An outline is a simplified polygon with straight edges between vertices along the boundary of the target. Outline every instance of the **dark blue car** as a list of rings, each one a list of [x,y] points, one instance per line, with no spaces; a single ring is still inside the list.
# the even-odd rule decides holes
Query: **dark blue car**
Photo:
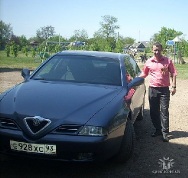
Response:
[[[133,125],[136,119],[143,119],[145,89],[144,79],[139,77],[140,70],[134,59],[125,54],[105,52],[83,51],[64,51],[56,54],[49,58],[32,73],[27,69],[22,69],[22,75],[25,80],[21,83],[10,89],[0,94],[0,154],[24,156],[35,158],[54,159],[68,161],[104,161],[113,157],[116,161],[123,162],[130,158],[133,151],[134,130]]]

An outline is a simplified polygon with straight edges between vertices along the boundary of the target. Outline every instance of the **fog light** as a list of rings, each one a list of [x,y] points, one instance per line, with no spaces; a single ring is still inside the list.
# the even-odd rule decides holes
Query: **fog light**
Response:
[[[93,155],[95,154],[91,153],[79,153],[78,156],[78,160],[92,160],[93,159]]]

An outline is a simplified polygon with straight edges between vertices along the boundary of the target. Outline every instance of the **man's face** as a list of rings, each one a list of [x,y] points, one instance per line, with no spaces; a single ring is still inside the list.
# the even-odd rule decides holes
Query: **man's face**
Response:
[[[157,58],[160,58],[162,56],[161,51],[162,53],[162,48],[159,46],[155,46],[154,44],[153,49],[154,56]]]

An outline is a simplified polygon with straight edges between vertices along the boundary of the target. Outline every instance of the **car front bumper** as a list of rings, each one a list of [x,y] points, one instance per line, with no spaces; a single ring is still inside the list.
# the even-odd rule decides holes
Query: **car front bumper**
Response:
[[[24,156],[32,158],[37,158],[67,161],[77,161],[81,162],[96,161],[104,161],[118,153],[121,145],[121,142],[125,127],[122,126],[112,132],[107,136],[100,137],[98,136],[89,136],[71,135],[49,134],[42,138],[37,140],[29,140],[23,135],[21,131],[17,130],[3,129],[0,130],[0,153],[5,154],[11,155]],[[56,145],[56,154],[48,155],[50,154],[35,153],[31,152],[21,151],[12,150],[10,144],[10,140],[34,144],[43,144]]]

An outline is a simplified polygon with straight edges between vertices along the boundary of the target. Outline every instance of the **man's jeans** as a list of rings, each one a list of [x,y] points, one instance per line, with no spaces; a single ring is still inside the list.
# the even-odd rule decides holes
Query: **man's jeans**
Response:
[[[167,134],[169,131],[169,110],[170,94],[169,87],[149,87],[149,96],[150,112],[150,116],[153,124],[157,131],[161,131],[162,130],[164,136],[165,132]]]

